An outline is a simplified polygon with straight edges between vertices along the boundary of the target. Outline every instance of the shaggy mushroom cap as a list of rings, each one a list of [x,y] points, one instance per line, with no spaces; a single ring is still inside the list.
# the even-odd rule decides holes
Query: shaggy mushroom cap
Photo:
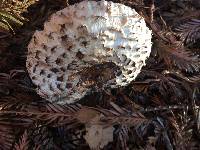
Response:
[[[56,102],[62,104],[69,103],[73,103],[85,96],[92,89],[99,89],[107,87],[115,88],[121,86],[125,86],[135,79],[140,72],[141,68],[145,65],[145,60],[149,57],[151,50],[151,32],[146,25],[144,19],[133,9],[122,4],[102,0],[98,2],[94,1],[84,1],[68,7],[53,14],[47,22],[45,22],[43,31],[36,31],[28,46],[28,53],[26,65],[30,76],[33,82],[37,87],[37,93],[42,97],[52,102]]]

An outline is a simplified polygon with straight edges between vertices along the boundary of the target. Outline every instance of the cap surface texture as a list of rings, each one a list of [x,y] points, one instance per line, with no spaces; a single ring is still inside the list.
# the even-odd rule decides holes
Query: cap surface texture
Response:
[[[33,83],[37,86],[36,90],[41,97],[53,102],[62,104],[69,103],[73,103],[85,96],[91,89],[108,87],[113,88],[121,86],[125,86],[135,79],[140,72],[141,68],[145,65],[145,60],[149,57],[151,50],[151,32],[148,28],[143,18],[133,9],[122,4],[102,0],[98,2],[94,1],[84,1],[68,7],[55,13],[45,22],[43,31],[36,31],[33,36],[28,46],[28,53],[26,66]]]

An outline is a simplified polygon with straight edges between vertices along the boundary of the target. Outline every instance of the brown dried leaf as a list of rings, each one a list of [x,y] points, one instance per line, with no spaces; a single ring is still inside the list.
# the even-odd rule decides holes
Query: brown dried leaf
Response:
[[[87,132],[84,138],[85,138],[86,141],[89,145],[91,149],[101,149],[108,144],[108,143],[113,141],[113,134],[114,128],[111,126],[105,127],[107,126],[99,125],[89,125],[87,126],[86,127],[86,132]]]
[[[90,122],[95,118],[99,116],[101,114],[99,112],[93,109],[89,109],[89,108],[84,107],[82,108],[76,113],[76,117],[81,123],[85,123],[85,124]]]
[[[153,146],[149,144],[147,145],[146,146],[144,150],[155,150],[157,149]]]

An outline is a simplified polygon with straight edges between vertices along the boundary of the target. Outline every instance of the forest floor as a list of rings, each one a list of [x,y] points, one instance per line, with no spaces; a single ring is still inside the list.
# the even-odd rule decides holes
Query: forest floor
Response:
[[[22,14],[27,20],[22,27],[14,27],[15,34],[4,32],[0,32],[0,149],[5,150],[13,149],[20,150],[42,149],[40,150],[96,149],[115,150],[140,149],[153,150],[157,149],[198,150],[200,149],[200,73],[200,61],[199,57],[200,51],[200,0],[190,0],[186,1],[178,0],[135,0],[113,0],[113,2],[119,2],[136,9],[138,13],[144,16],[146,23],[153,33],[153,43],[151,55],[136,80],[127,86],[116,89],[104,90],[87,95],[76,104],[68,105],[51,104],[38,96],[26,70],[26,65],[27,46],[33,34],[37,30],[42,30],[45,22],[51,14],[67,6],[82,0],[40,0],[28,8],[28,11]],[[88,134],[95,135],[92,139]]]

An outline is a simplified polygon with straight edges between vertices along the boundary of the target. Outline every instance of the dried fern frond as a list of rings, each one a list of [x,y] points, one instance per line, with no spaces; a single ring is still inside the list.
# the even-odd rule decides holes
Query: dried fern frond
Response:
[[[176,118],[170,119],[170,123],[175,122],[171,125],[175,127],[176,132],[174,132],[173,128],[170,132],[174,133],[173,134],[174,139],[173,139],[175,147],[178,149],[187,149],[198,150],[199,148],[199,142],[194,140],[193,137],[194,128],[192,127],[194,124],[193,118],[192,120],[190,116],[189,118],[187,111],[186,113],[185,111],[181,113],[183,113],[186,115],[178,120],[177,114]],[[179,116],[182,116],[180,113]]]
[[[157,146],[158,149],[173,149],[173,145],[170,139],[170,137],[168,132],[169,128],[168,130],[168,125],[166,124],[164,119],[160,117],[156,117],[156,118],[153,122],[155,129],[154,128],[155,138],[156,141],[155,142]]]
[[[37,125],[35,126],[33,127],[35,128],[31,128],[28,133],[29,133],[29,139],[32,146],[33,147],[40,146],[39,150],[40,149],[55,149],[55,145],[52,133],[47,126]]]
[[[160,41],[155,41],[155,50],[158,55],[159,58],[164,60],[166,64],[170,68],[172,68],[172,66],[178,67],[178,69],[183,70],[187,72],[198,72],[200,68],[200,63],[198,55],[193,54],[191,51],[187,50],[183,47],[178,46],[174,45],[166,45],[164,42]]]
[[[158,90],[158,91],[162,96],[166,98],[167,97],[175,95],[177,96],[175,97],[182,98],[185,93],[183,91],[181,87],[181,85],[182,81],[179,80],[168,75],[159,73],[159,72],[147,70],[143,70],[140,74],[140,78],[146,79],[142,82],[146,82],[147,83],[149,87],[153,88],[153,87]]]
[[[133,112],[128,110],[113,103],[111,103],[111,109],[105,109],[101,107],[92,107],[77,105],[62,105],[47,103],[49,104],[44,104],[40,106],[40,110],[32,110],[26,111],[26,109],[16,110],[6,110],[5,107],[0,111],[1,122],[0,123],[4,123],[6,125],[10,124],[12,121],[12,125],[17,126],[27,127],[28,124],[30,126],[38,123],[39,127],[43,126],[56,128],[65,125],[69,128],[70,124],[91,125],[103,125],[111,127],[115,125],[122,125],[130,127],[134,127],[136,128],[148,122],[148,119],[139,112]],[[39,131],[39,136],[37,137],[41,139],[35,141],[31,139],[35,145],[41,145],[37,142],[42,142],[41,144],[45,146],[46,145],[48,146],[50,141],[46,141],[50,139],[48,134],[40,134],[41,132]],[[121,136],[125,136],[126,133],[125,128],[120,132]],[[37,132],[36,135],[31,136],[36,138]],[[75,139],[80,140],[84,138],[79,139],[75,137]],[[124,148],[127,145],[124,143]],[[48,130],[46,133],[50,133]],[[71,141],[75,144],[75,142]],[[123,138],[125,137],[120,137]],[[122,142],[126,141],[121,141]]]
[[[13,15],[12,13],[0,10],[0,29],[8,30],[12,30],[10,31],[14,32],[12,25],[12,24],[23,25],[22,21]]]
[[[17,15],[19,16],[17,17],[24,18],[20,15],[24,12],[26,12],[28,7],[33,4],[37,2],[38,1],[40,0],[3,0],[2,5],[1,3],[0,7],[5,9],[10,12],[12,12]]]
[[[182,24],[175,28],[175,31],[177,31],[179,36],[180,36],[181,40],[187,45],[190,45],[196,43],[198,39],[199,41],[200,37],[200,20],[196,19],[192,19]]]
[[[26,12],[28,7],[33,4],[37,2],[39,0],[2,0],[0,3],[0,10],[6,10],[4,11],[10,12],[16,15],[21,19],[25,19],[21,16],[22,13]]]
[[[13,128],[7,125],[6,126],[4,125],[0,125],[0,149],[3,150],[10,150],[15,139],[15,134],[14,136]]]
[[[15,150],[28,150],[29,149],[28,146],[29,148],[29,143],[27,131],[25,131],[21,137],[18,144],[15,144]]]
[[[106,123],[112,125],[118,124],[122,124],[130,126],[138,126],[149,120],[139,112],[131,112],[125,109],[120,107],[112,102],[112,109],[105,109],[100,107],[98,108],[84,106],[78,105],[61,105],[48,103],[48,104],[41,105],[41,109],[39,110],[34,110],[34,109],[27,111],[27,110],[23,108],[22,110],[6,110],[5,107],[0,111],[1,121],[1,123],[8,124],[12,121],[14,125],[21,125],[26,126],[34,123],[35,122],[44,123],[42,124],[49,125],[55,127],[59,126],[76,122],[83,123],[83,124],[88,123],[95,117],[99,117],[98,123],[103,123],[104,124]],[[11,117],[14,115],[16,117]],[[15,106],[18,108],[16,105]]]
[[[118,147],[122,150],[126,150],[129,149],[128,146],[127,142],[129,138],[129,137],[128,133],[130,129],[126,126],[123,125],[119,127],[116,132],[117,140]]]
[[[34,4],[37,0],[24,0],[20,1],[10,0],[3,0],[1,1],[0,2],[0,30],[12,31],[14,33],[13,27],[11,27],[15,24],[16,25],[23,25],[23,20],[25,20],[25,19],[22,15],[23,12],[27,11],[27,9],[30,5]]]
[[[63,147],[64,150],[67,146],[70,149],[78,149],[78,147],[84,147],[85,143],[84,145],[85,141],[84,136],[86,132],[85,126],[78,123],[73,123],[75,124],[71,124],[63,126],[56,128],[53,129],[54,133],[55,141],[59,141],[55,143],[58,145],[64,145],[59,147]]]

